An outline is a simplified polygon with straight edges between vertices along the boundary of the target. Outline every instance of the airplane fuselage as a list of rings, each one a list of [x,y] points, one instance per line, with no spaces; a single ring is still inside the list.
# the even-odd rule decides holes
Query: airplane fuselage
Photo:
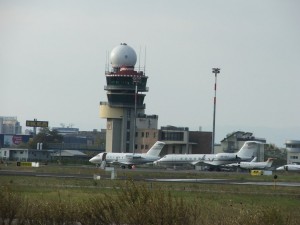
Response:
[[[147,155],[145,154],[121,153],[100,153],[92,159],[89,161],[96,164],[101,164],[101,163],[104,159],[109,164],[116,164],[135,165],[149,163],[159,159],[159,157]]]
[[[147,154],[135,154],[131,153],[125,154],[124,155],[121,153],[107,153],[106,158],[107,163],[111,163],[112,164],[116,163],[129,164],[135,165],[149,163],[159,159],[159,157],[146,155]]]
[[[272,164],[274,159],[270,159],[272,158],[268,159],[267,161],[263,162],[257,162],[253,161],[249,162],[242,162],[230,164],[227,166],[232,167],[237,167],[239,168],[251,170],[252,169],[267,169],[271,168]]]
[[[167,155],[162,158],[155,163],[158,165],[166,165],[185,164],[190,164],[194,165],[204,163],[204,164],[217,165],[222,165],[234,162],[238,161],[237,160],[236,154],[232,153],[220,153],[216,154],[185,154],[187,155],[181,154],[173,154]]]
[[[285,165],[277,168],[276,170],[280,170],[291,171],[300,171],[300,165],[294,164],[287,164],[289,165]]]
[[[247,169],[266,169],[271,167],[269,165],[264,162],[258,163],[260,162],[255,163],[247,162],[241,162],[239,166],[240,168]]]

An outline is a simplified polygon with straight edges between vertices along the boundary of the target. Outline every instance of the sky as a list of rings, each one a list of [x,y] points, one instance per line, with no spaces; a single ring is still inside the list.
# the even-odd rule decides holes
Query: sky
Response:
[[[106,120],[99,117],[99,101],[108,101],[104,88],[106,84],[105,75],[106,54],[121,43],[126,43],[135,49],[141,64],[145,64],[149,90],[145,98],[146,107],[145,114],[159,116],[158,126],[168,126],[189,127],[190,130],[212,131],[213,121],[214,75],[211,69],[216,67],[221,69],[217,77],[216,130],[216,143],[220,142],[226,135],[235,131],[252,132],[255,137],[265,138],[267,142],[283,148],[286,140],[300,140],[300,105],[299,101],[300,67],[300,0],[197,0],[181,1],[153,0],[149,1],[131,0],[113,0],[107,1],[93,0],[0,0],[0,116],[16,116],[25,130],[25,121],[36,119],[49,122],[50,128],[62,125],[76,127],[84,131],[106,128]]]

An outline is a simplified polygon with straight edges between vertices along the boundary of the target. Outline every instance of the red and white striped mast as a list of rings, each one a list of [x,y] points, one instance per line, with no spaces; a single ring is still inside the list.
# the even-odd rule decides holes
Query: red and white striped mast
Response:
[[[212,143],[212,154],[214,154],[215,137],[215,124],[216,108],[216,98],[217,82],[217,74],[220,73],[220,68],[213,68],[212,71],[215,75],[215,79],[214,92],[214,103],[213,120],[213,126]]]

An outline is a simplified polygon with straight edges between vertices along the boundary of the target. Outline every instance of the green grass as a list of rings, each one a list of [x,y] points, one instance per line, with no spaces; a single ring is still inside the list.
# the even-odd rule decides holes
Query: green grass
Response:
[[[54,210],[53,213],[60,214],[56,211],[62,210],[58,206],[65,208],[66,212],[73,213],[83,216],[80,212],[74,212],[74,207],[94,218],[98,209],[106,212],[107,219],[111,217],[112,209],[131,215],[133,220],[136,211],[140,210],[149,212],[153,211],[157,214],[164,211],[165,220],[171,212],[163,210],[157,201],[160,199],[162,205],[165,204],[173,210],[172,216],[177,209],[184,219],[186,215],[181,214],[184,210],[190,217],[195,214],[196,221],[182,224],[299,224],[300,216],[296,209],[300,206],[300,187],[266,186],[222,184],[185,183],[159,182],[143,182],[141,178],[209,178],[226,179],[238,181],[262,181],[273,182],[273,176],[261,176],[255,177],[245,173],[206,172],[184,171],[157,171],[121,170],[117,170],[117,177],[128,178],[124,180],[119,179],[115,180],[102,179],[111,175],[93,167],[79,166],[75,167],[51,165],[38,168],[21,168],[11,164],[7,166],[0,164],[0,170],[15,170],[34,171],[40,173],[53,173],[58,175],[67,174],[81,174],[92,177],[90,179],[20,176],[0,176],[0,193],[13,193],[12,198],[16,195],[23,199],[27,199],[28,203],[37,210]],[[298,173],[278,173],[278,181],[291,182],[300,182]],[[137,204],[130,205],[130,201],[136,198],[140,201],[144,201],[148,206]],[[133,224],[121,215],[114,216],[129,224]],[[92,180],[93,174],[101,175],[101,180]],[[41,202],[52,209],[44,208],[36,202]],[[247,223],[246,219],[254,221],[253,223]],[[137,180],[132,183],[127,181],[133,179]],[[283,223],[274,223],[274,218],[278,221]],[[172,205],[174,200],[178,206]],[[154,215],[149,215],[153,220]],[[119,205],[121,202],[125,206]],[[95,215],[91,214],[95,211]]]

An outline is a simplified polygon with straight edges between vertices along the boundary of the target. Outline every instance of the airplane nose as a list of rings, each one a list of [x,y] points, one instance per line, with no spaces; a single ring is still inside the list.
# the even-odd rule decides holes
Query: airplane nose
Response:
[[[89,162],[92,163],[96,163],[97,159],[98,158],[94,157],[90,159]]]

